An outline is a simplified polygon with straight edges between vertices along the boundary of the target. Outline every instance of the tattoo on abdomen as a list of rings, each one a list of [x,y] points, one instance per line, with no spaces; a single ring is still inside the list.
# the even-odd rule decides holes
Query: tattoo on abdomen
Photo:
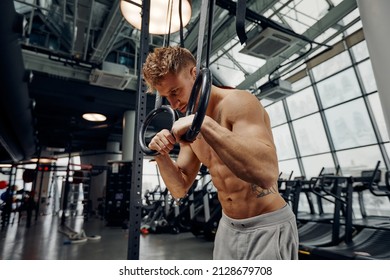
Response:
[[[259,198],[263,197],[270,194],[275,194],[276,192],[274,186],[268,189],[265,189],[255,184],[253,184],[251,185],[252,191],[255,195],[256,193],[256,197]]]

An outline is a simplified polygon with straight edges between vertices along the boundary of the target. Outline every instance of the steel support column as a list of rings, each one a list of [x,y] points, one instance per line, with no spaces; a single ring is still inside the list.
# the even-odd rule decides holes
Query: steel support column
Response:
[[[137,85],[136,122],[132,171],[132,180],[130,194],[129,217],[128,253],[128,259],[135,260],[139,259],[140,230],[142,199],[141,200],[142,186],[143,160],[143,154],[140,148],[138,137],[140,130],[140,124],[145,121],[146,111],[146,89],[141,72],[142,66],[147,56],[149,49],[148,41],[149,37],[150,0],[144,0],[142,10],[142,20],[140,42],[140,49],[137,69],[139,70]]]

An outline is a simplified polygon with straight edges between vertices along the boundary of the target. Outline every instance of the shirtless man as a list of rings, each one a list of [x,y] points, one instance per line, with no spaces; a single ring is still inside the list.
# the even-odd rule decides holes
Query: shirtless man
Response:
[[[192,123],[194,115],[181,118],[174,123],[171,131],[163,130],[156,134],[150,143],[149,148],[160,153],[155,158],[164,181],[173,197],[180,198],[185,196],[195,179],[202,163],[208,168],[218,195],[223,211],[215,239],[213,259],[298,259],[298,237],[295,216],[278,191],[277,185],[278,175],[278,162],[268,115],[257,98],[247,91],[234,89],[230,90],[212,86],[208,107],[199,135],[191,144],[180,140]],[[147,58],[143,68],[144,79],[151,90],[157,90],[161,96],[166,98],[173,109],[185,113],[188,101],[196,76],[196,60],[188,50],[178,47],[165,47],[155,49]],[[177,142],[180,144],[180,152],[175,162],[170,158],[169,153]]]

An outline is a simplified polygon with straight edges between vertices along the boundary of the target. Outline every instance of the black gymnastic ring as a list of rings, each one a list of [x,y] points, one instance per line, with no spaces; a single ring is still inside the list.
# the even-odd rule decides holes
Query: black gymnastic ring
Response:
[[[148,147],[145,141],[145,134],[147,129],[149,125],[156,115],[157,115],[164,112],[169,113],[171,118],[172,124],[177,120],[177,115],[175,111],[169,106],[165,105],[162,106],[157,108],[153,110],[147,115],[145,120],[141,125],[140,129],[139,138],[140,147],[143,153],[147,155],[154,156],[159,154],[158,152],[149,148]]]
[[[187,132],[183,136],[184,141],[192,142],[196,137],[198,135],[205,116],[209,100],[211,89],[211,73],[209,69],[206,68],[201,70],[194,83],[188,103],[186,112],[186,116],[193,114],[195,114],[193,121],[190,127]],[[145,140],[145,133],[147,128],[155,116],[163,112],[167,112],[171,115],[172,125],[177,119],[177,115],[173,109],[170,106],[164,105],[151,111],[146,117],[145,121],[141,125],[140,129],[139,138],[140,147],[143,153],[147,155],[154,156],[160,154],[156,151],[152,150],[147,147]],[[199,96],[198,105],[195,112],[195,106]]]
[[[190,127],[186,133],[183,137],[183,140],[190,142],[194,140],[199,133],[204,119],[206,114],[207,109],[210,96],[211,88],[211,84],[212,76],[210,71],[208,68],[200,69],[200,72],[196,79],[192,89],[190,97],[188,103],[186,112],[186,116],[193,114],[195,114],[193,121]],[[196,109],[194,108],[198,99],[199,96],[199,101],[198,105]]]

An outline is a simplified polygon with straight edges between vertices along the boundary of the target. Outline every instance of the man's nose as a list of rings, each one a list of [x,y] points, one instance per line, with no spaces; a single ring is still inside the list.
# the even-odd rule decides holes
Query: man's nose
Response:
[[[174,98],[168,98],[168,100],[172,108],[173,110],[174,108],[174,110],[178,108],[179,104],[180,103],[178,99]]]

